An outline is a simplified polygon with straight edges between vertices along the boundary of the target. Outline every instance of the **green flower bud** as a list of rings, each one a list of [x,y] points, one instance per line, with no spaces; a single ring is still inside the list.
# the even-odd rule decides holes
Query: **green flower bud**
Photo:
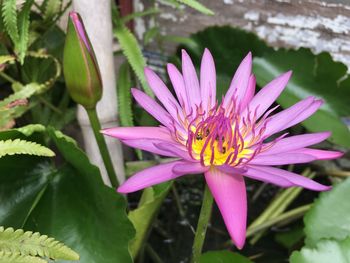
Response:
[[[79,14],[75,12],[71,12],[69,16],[67,32],[64,49],[63,64],[63,70],[67,88],[73,100],[87,109],[94,109],[97,103],[102,97],[102,81],[98,65],[93,48],[87,34],[82,20]]]

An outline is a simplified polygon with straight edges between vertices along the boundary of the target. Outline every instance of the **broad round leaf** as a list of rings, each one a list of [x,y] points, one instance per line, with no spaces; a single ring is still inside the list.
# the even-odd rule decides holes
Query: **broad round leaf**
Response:
[[[228,251],[223,251],[210,251],[205,253],[201,255],[200,262],[201,263],[230,263],[234,262],[237,263],[252,263],[252,261],[245,257],[237,253],[235,253]]]

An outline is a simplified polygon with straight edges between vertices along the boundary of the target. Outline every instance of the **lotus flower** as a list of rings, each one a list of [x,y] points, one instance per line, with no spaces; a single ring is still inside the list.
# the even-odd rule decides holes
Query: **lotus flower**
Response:
[[[307,148],[311,145],[321,142],[330,136],[329,132],[312,133],[287,137],[288,133],[277,136],[273,136],[288,128],[305,120],[310,116],[322,105],[322,101],[313,97],[309,97],[284,110],[272,115],[272,112],[278,107],[269,108],[284,89],[291,75],[290,71],[281,75],[269,83],[254,96],[256,82],[252,71],[252,56],[250,52],[240,64],[220,105],[216,99],[216,74],[214,62],[211,53],[206,49],[202,58],[199,81],[192,61],[186,51],[182,51],[182,75],[173,64],[167,64],[167,70],[177,97],[176,99],[160,78],[150,68],[145,68],[145,75],[150,86],[162,105],[159,104],[140,90],[132,89],[133,96],[140,105],[162,124],[158,127],[120,127],[103,130],[104,134],[118,138],[127,145],[160,155],[179,158],[177,160],[151,167],[137,173],[118,188],[119,193],[129,193],[189,174],[203,174],[211,192],[218,206],[232,240],[238,248],[242,248],[245,243],[247,211],[246,190],[244,176],[283,187],[299,186],[316,191],[323,191],[331,189],[301,175],[271,166],[304,163],[322,159],[331,159],[340,157],[343,153]]]

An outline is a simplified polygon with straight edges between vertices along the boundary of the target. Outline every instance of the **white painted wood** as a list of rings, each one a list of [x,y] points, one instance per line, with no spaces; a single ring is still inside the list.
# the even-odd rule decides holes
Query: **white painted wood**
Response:
[[[115,68],[114,64],[112,47],[113,41],[111,15],[111,0],[73,0],[73,10],[79,13],[84,21],[84,23],[94,49],[101,72],[103,84],[103,95],[102,100],[98,103],[97,108],[98,114],[103,128],[118,126],[117,119],[117,105],[116,82]],[[85,144],[85,149],[91,161],[100,168],[105,184],[110,185],[110,183],[96,142],[86,113],[83,107],[79,106],[78,111],[78,120],[81,127]],[[106,137],[107,144],[115,167],[119,182],[123,182],[125,178],[124,172],[123,157],[121,146],[117,139]]]

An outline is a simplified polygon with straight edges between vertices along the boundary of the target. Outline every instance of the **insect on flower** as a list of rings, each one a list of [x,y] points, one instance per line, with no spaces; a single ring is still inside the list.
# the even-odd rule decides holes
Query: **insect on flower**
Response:
[[[343,153],[307,148],[311,145],[321,142],[330,136],[330,132],[324,132],[292,136],[285,133],[274,139],[266,142],[269,137],[305,120],[310,116],[322,105],[322,101],[311,96],[273,115],[275,108],[269,109],[285,87],[291,75],[291,72],[284,73],[269,83],[255,95],[255,78],[252,72],[252,57],[250,52],[242,61],[233,78],[226,94],[219,105],[216,99],[216,74],[214,62],[211,53],[206,49],[202,58],[199,81],[192,62],[186,51],[182,50],[182,74],[173,64],[168,64],[167,68],[177,99],[172,94],[160,78],[149,68],[144,69],[148,83],[163,106],[159,104],[144,93],[136,89],[132,89],[133,96],[140,105],[161,123],[161,127],[120,127],[103,130],[104,134],[118,138],[127,145],[164,156],[177,157],[178,160],[148,168],[134,175],[118,188],[119,193],[129,193],[185,175],[204,173],[205,179],[222,215],[228,231],[237,248],[242,248],[245,242],[247,210],[246,191],[244,177],[250,178],[274,184],[283,187],[299,186],[316,191],[323,191],[331,189],[301,175],[271,166],[304,163],[322,159],[332,159],[340,157]]]

